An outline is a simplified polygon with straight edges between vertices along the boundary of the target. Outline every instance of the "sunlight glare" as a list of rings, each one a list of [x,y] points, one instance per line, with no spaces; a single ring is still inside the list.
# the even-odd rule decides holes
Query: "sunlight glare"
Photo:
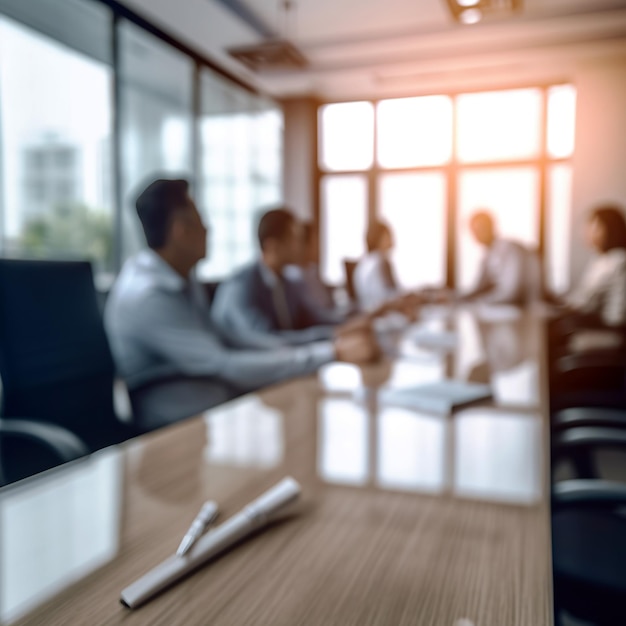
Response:
[[[523,89],[506,91],[464,94],[458,96],[457,123],[458,158],[463,162],[497,161],[509,159],[524,159],[538,156],[540,151],[541,92],[537,89]]]
[[[348,399],[332,398],[321,399],[318,405],[318,426],[319,430],[318,469],[319,474],[323,481],[337,484],[360,485],[367,483],[369,472],[369,452],[368,419],[364,409],[359,405]]]
[[[548,152],[551,157],[562,158],[573,155],[575,136],[576,96],[576,88],[572,85],[560,85],[550,88],[548,95],[548,115],[547,144]]]
[[[320,166],[329,171],[350,170],[361,170],[369,168],[373,162],[374,108],[370,102],[349,102],[325,105],[320,110]]]
[[[381,216],[391,225],[394,234],[395,246],[393,253],[393,264],[399,284],[406,289],[443,284],[445,280],[445,226],[446,182],[444,174],[437,172],[426,172],[417,174],[386,174],[381,177],[379,187],[379,204]]]
[[[538,205],[539,191],[539,174],[536,168],[530,167],[469,170],[462,173],[459,180],[459,206],[457,272],[457,278],[462,289],[469,289],[476,283],[485,251],[474,239],[469,230],[469,219],[472,213],[479,209],[486,209],[494,216],[498,232],[502,237],[515,240],[527,246],[536,248],[538,244],[537,240],[539,213]]]
[[[345,283],[344,259],[358,259],[366,252],[364,242],[367,223],[367,181],[364,175],[349,175],[347,176],[328,176],[322,179],[321,188],[321,265],[322,277],[327,283],[337,285]]]
[[[450,160],[452,147],[452,102],[448,96],[430,96],[425,97],[385,100],[379,103],[377,110],[377,159],[381,167],[390,168],[423,166],[444,164]]]

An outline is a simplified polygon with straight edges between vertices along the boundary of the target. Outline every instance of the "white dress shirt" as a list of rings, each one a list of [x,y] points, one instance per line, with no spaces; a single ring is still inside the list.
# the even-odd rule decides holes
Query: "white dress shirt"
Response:
[[[401,292],[398,288],[391,285],[385,275],[384,264],[385,260],[379,251],[374,251],[365,255],[358,263],[355,269],[353,279],[355,292],[360,310],[367,312],[373,311],[388,301],[400,296]]]
[[[497,304],[520,304],[541,298],[541,275],[539,259],[536,253],[527,249],[517,242],[504,239],[496,239],[489,248],[484,259],[475,295],[483,294],[482,299],[488,303]]]
[[[621,325],[626,324],[626,248],[614,248],[592,260],[589,264],[579,284],[567,297],[567,304],[582,313],[591,314],[598,314],[607,325]]]

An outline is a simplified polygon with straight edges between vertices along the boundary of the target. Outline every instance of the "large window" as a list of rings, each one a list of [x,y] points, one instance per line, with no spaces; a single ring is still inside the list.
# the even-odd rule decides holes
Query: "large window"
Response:
[[[563,234],[569,230],[571,167],[569,162],[574,146],[575,90],[570,84],[548,87],[382,100],[376,104],[363,101],[323,105],[319,112],[320,144],[318,160],[321,178],[322,275],[331,285],[345,282],[344,261],[358,258],[364,251],[363,235],[369,221],[382,218],[392,226],[395,241],[394,262],[399,282],[406,288],[445,283],[467,290],[475,283],[483,252],[469,233],[469,216],[478,209],[488,210],[495,217],[500,234],[543,252],[546,282],[556,292],[567,289],[568,252]],[[447,242],[454,242],[453,249],[448,249]]]
[[[97,276],[106,287],[127,257],[146,245],[135,211],[135,198],[145,184],[156,176],[188,178],[198,205],[212,227],[209,245],[212,256],[199,267],[202,278],[220,279],[254,256],[253,226],[259,209],[282,201],[282,112],[276,104],[211,69],[207,60],[162,34],[147,31],[127,12],[114,19],[116,9],[91,0],[0,0],[0,255],[45,258],[86,258],[93,261]]]
[[[483,250],[470,233],[469,223],[472,213],[478,209],[487,209],[495,219],[499,234],[503,237],[517,240],[529,248],[537,248],[539,233],[539,191],[538,168],[529,166],[498,168],[481,168],[461,170],[458,183],[457,260],[457,284],[460,288],[469,290],[477,281]]]
[[[210,226],[209,244],[210,256],[199,266],[200,276],[213,280],[225,275],[233,268],[250,261],[256,253],[254,227],[259,209],[279,203],[282,196],[282,115],[272,103],[237,88],[207,69],[201,76],[202,114],[200,124],[200,140],[202,158],[200,166],[200,204]]]
[[[395,243],[393,257],[398,283],[405,288],[413,288],[428,284],[440,284],[445,282],[445,216],[440,207],[444,206],[446,195],[446,182],[442,172],[390,173],[381,174],[378,178],[378,209],[380,216],[393,226]],[[419,250],[419,259],[428,259],[427,263],[418,261],[414,250]]]
[[[120,27],[120,65],[121,175],[123,206],[123,251],[125,257],[135,253],[144,245],[144,239],[134,208],[135,197],[148,180],[156,175],[176,175],[189,178],[193,172],[192,151],[192,133],[193,125],[192,96],[194,64],[191,59],[129,22],[123,22]]]
[[[110,65],[84,52],[60,43],[41,33],[0,15],[0,227],[3,253],[19,257],[54,258],[90,258],[100,273],[113,271],[113,184],[111,162],[112,140],[112,73]],[[110,37],[110,22],[106,11],[94,10],[88,15],[99,38]]]

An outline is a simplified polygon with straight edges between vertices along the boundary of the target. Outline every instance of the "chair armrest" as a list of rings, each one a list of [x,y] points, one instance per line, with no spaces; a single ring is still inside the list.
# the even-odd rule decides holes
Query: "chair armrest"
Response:
[[[552,427],[556,430],[563,430],[569,428],[588,426],[595,427],[614,427],[626,429],[626,410],[606,408],[582,407],[574,407],[561,410],[554,413],[552,417]]]
[[[65,463],[89,454],[89,450],[84,442],[71,432],[57,425],[22,419],[2,419],[0,421],[0,435],[7,435],[35,441],[47,447],[58,456],[60,462]]]
[[[114,381],[113,392],[113,400],[115,413],[120,421],[128,425],[129,427],[132,426],[133,420],[132,407],[128,390],[124,381],[120,378],[116,378]]]
[[[574,428],[569,428],[556,434],[553,438],[553,448],[555,452],[588,448],[604,447],[617,448],[626,448],[626,429],[605,427],[578,427]]]
[[[619,390],[624,389],[626,377],[626,353],[612,352],[571,354],[555,360],[550,376],[551,391],[557,392],[567,390]]]
[[[555,360],[555,372],[560,373],[565,373],[583,369],[590,370],[617,370],[622,374],[626,373],[626,353],[621,351],[613,350],[608,351],[568,354]]]
[[[598,316],[593,314],[585,314],[574,311],[569,311],[556,318],[549,321],[549,330],[552,337],[565,337],[578,332],[588,330],[610,330],[619,333],[626,334],[626,325],[622,325],[610,326],[604,323],[602,319]]]
[[[553,486],[552,497],[553,510],[576,507],[606,508],[611,509],[626,505],[626,484],[621,482],[593,479],[574,479],[558,482]]]

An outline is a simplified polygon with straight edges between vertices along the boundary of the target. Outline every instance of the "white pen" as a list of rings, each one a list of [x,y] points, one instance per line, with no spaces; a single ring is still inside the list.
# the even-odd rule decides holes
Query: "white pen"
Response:
[[[176,552],[177,556],[184,556],[197,540],[204,532],[207,527],[217,518],[218,512],[218,506],[215,501],[209,500],[203,506],[183,538]]]
[[[299,497],[301,489],[299,484],[292,478],[288,477],[263,494],[239,512],[220,525],[203,535],[191,551],[183,559],[173,555],[151,570],[123,590],[121,596],[121,603],[128,608],[134,609],[140,606],[168,587],[174,584],[207,562],[215,558],[255,531],[261,529]]]

